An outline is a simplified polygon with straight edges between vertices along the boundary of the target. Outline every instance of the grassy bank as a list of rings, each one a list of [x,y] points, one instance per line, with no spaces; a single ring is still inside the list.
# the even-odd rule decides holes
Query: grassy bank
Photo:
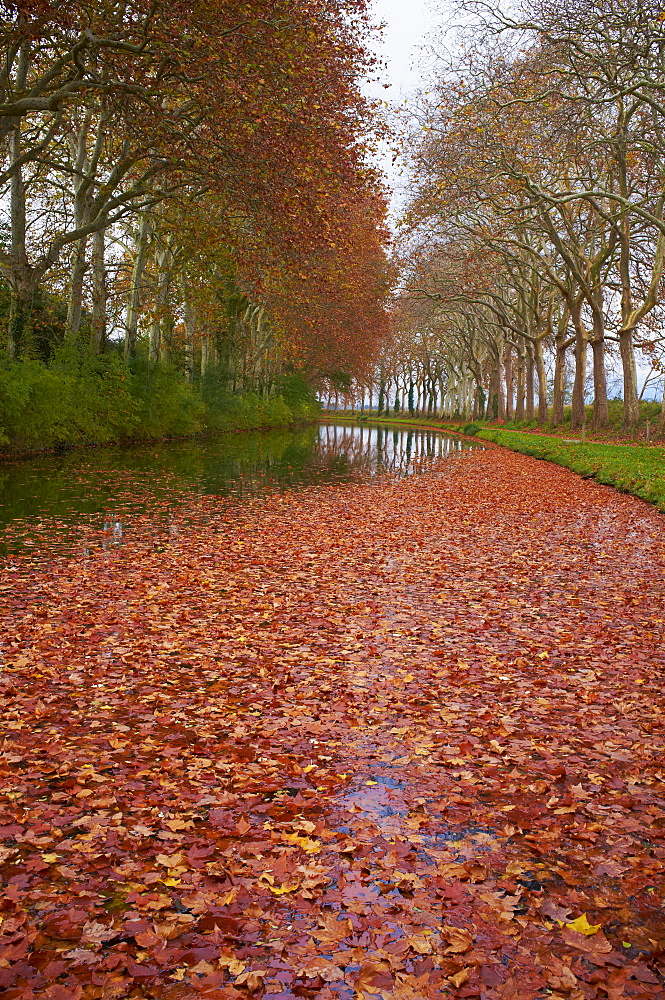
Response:
[[[173,367],[138,357],[128,362],[116,355],[94,356],[75,347],[61,352],[48,364],[37,360],[5,361],[0,362],[0,452],[10,454],[81,445],[139,442],[242,430],[282,427],[316,418],[319,409],[306,387],[293,377],[285,380],[268,399],[253,393],[231,393],[223,373],[213,369],[192,383]]]
[[[618,444],[646,444],[655,440],[665,442],[665,434],[658,429],[662,410],[661,404],[653,401],[639,401],[639,420],[633,428],[623,428],[623,404],[621,400],[611,400],[608,405],[608,424],[602,429],[593,429],[593,405],[586,406],[586,440]],[[385,423],[410,424],[428,426],[446,426],[461,432],[467,421],[463,419],[431,418],[405,412],[397,414],[391,412],[381,416],[366,412],[361,417],[358,411],[344,411],[336,414],[332,410],[329,415],[345,420],[358,420]],[[529,421],[504,421],[490,424],[504,429],[534,434],[545,434],[551,437],[568,438],[580,436],[580,430],[571,430],[571,407],[567,406],[564,412],[564,421],[558,425],[547,423],[540,426],[536,419]]]
[[[656,446],[624,445],[589,442],[567,441],[563,438],[531,434],[497,428],[483,428],[476,425],[467,425],[465,431],[480,439],[495,443],[516,451],[566,467],[582,476],[637,496],[665,511],[665,448]]]
[[[387,425],[415,426],[465,434],[568,468],[582,476],[634,495],[665,511],[665,448],[658,446],[643,446],[635,444],[611,444],[589,441],[568,441],[564,438],[473,424],[462,425],[436,420],[417,420],[413,418],[371,417],[371,421]],[[335,414],[333,418],[340,419],[340,415]]]

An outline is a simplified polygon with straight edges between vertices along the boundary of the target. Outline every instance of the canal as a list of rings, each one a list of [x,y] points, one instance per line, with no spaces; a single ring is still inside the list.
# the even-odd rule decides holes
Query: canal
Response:
[[[188,497],[206,495],[225,497],[232,505],[264,493],[354,481],[381,475],[410,476],[429,466],[432,460],[454,456],[474,443],[428,429],[323,423],[298,429],[231,434],[213,439],[160,443],[152,446],[87,449],[6,461],[0,464],[0,555],[7,556],[30,548],[38,558],[57,550],[63,553],[86,552],[97,545],[107,548],[123,543],[137,514],[150,513],[168,531],[172,510],[186,511]]]

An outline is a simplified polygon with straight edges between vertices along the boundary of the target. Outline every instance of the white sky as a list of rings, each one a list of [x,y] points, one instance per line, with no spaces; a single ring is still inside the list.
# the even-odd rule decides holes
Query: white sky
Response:
[[[433,12],[433,8],[444,9],[447,0],[372,0],[373,19],[376,24],[384,23],[383,40],[377,47],[377,54],[386,65],[379,72],[380,84],[368,84],[367,91],[370,96],[394,107],[401,105],[417,90],[422,82],[422,72],[419,66],[425,57],[421,48],[426,41],[428,34],[442,18]],[[399,213],[399,206],[403,199],[400,189],[405,179],[401,174],[399,161],[393,165],[391,150],[385,150],[379,161],[379,166],[387,176],[389,184],[393,189],[392,212],[393,217]],[[385,90],[382,84],[390,84]]]
[[[434,17],[429,9],[429,0],[373,0],[374,19],[377,23],[385,22],[384,37],[381,53],[388,64],[386,71],[386,81],[392,84],[390,89],[383,91],[384,97],[391,102],[398,101],[416,88],[419,82],[417,63],[419,55],[416,47],[423,42],[428,30],[434,25]]]

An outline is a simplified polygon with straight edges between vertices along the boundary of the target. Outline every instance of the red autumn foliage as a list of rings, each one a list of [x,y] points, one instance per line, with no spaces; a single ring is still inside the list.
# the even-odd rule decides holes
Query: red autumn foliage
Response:
[[[10,562],[2,584],[4,630],[1,867],[5,887],[0,944],[0,983],[8,998],[232,997],[480,997],[499,1000],[664,996],[662,698],[665,546],[662,515],[638,501],[529,458],[492,448],[461,455],[418,476],[271,495],[244,503],[184,496],[179,533],[166,542],[155,521],[141,514],[127,543],[84,562],[59,556],[39,571],[27,558]]]

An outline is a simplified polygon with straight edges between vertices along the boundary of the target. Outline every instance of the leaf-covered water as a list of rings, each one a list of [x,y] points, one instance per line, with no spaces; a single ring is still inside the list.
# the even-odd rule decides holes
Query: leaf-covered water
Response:
[[[151,506],[136,513],[122,544],[59,552],[40,562],[26,549],[8,559],[0,583],[2,747],[0,757],[0,873],[5,889],[0,930],[0,984],[9,1000],[104,1000],[117,997],[306,1000],[478,998],[482,1000],[642,1000],[665,995],[663,706],[665,537],[662,515],[638,501],[530,458],[491,448],[421,465],[419,475],[366,476],[246,495],[241,502],[191,489],[169,508],[168,534]]]
[[[298,489],[311,485],[348,482],[382,474],[413,475],[429,459],[444,457],[478,445],[435,431],[411,429],[397,430],[368,426],[324,424],[295,431],[284,430],[226,435],[216,439],[158,444],[151,447],[89,449],[0,463],[0,556],[27,546],[84,550],[96,545],[107,547],[122,542],[138,514],[149,512],[168,526],[170,512],[186,504],[188,496],[211,495],[238,501],[268,492]]]

